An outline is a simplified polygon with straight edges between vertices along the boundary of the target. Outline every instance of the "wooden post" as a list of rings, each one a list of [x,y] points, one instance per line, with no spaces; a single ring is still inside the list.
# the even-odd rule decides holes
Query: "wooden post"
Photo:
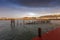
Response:
[[[18,19],[17,21],[17,26],[19,26]]]
[[[12,19],[11,22],[11,29],[14,30],[15,26],[15,20]]]
[[[41,28],[38,28],[38,37],[41,37]]]

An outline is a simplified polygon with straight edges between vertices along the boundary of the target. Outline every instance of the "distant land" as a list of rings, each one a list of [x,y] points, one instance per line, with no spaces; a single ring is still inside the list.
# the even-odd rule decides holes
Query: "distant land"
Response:
[[[34,17],[29,17],[17,18],[12,18],[4,17],[0,17],[0,20],[13,20],[11,19],[15,20],[19,20],[17,19],[22,20],[31,20],[35,19],[33,20],[38,19],[60,19],[60,15],[46,15],[46,16]]]

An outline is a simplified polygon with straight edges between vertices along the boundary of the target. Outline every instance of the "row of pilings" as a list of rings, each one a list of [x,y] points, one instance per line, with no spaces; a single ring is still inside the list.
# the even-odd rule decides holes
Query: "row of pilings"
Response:
[[[15,20],[11,20],[11,27],[12,31],[14,31],[13,35],[14,34],[16,34],[15,31]],[[41,28],[38,28],[38,37],[41,37]],[[18,20],[17,22],[17,27],[18,25]],[[24,24],[24,21],[23,22]]]
[[[17,26],[20,25],[18,20],[13,20],[13,18],[10,22],[12,23],[10,24],[12,31],[14,29],[17,24]],[[30,24],[40,24],[44,23],[42,24],[46,23],[44,24],[49,23],[51,22],[49,21],[40,21],[41,22],[39,23],[39,21],[36,21],[34,23],[33,19],[32,22],[31,22],[27,20],[29,23]],[[22,20],[22,24],[25,24],[25,20]],[[16,23],[16,21],[17,21],[17,22]],[[15,26],[15,24],[16,24],[16,25]]]

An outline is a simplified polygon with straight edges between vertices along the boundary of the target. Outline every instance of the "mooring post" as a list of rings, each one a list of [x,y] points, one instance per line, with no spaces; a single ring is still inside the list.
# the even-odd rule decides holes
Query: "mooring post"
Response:
[[[41,37],[41,28],[38,28],[38,37]]]
[[[15,26],[15,20],[12,19],[11,22],[11,29],[14,30]]]
[[[17,27],[18,25],[19,27],[18,23],[19,24],[17,19]]]

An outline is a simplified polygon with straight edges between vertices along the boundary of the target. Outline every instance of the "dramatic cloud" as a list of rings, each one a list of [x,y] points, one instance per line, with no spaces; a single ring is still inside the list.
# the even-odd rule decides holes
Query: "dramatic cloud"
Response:
[[[59,4],[60,0],[0,0],[0,17],[18,17],[31,16],[40,16],[45,15],[56,14],[60,14],[60,2]]]
[[[60,0],[10,0],[10,2],[19,4],[23,6],[36,7],[50,7],[59,6],[60,4]]]
[[[0,3],[9,3],[16,4],[22,6],[35,7],[49,7],[60,6],[60,0],[0,0]]]

